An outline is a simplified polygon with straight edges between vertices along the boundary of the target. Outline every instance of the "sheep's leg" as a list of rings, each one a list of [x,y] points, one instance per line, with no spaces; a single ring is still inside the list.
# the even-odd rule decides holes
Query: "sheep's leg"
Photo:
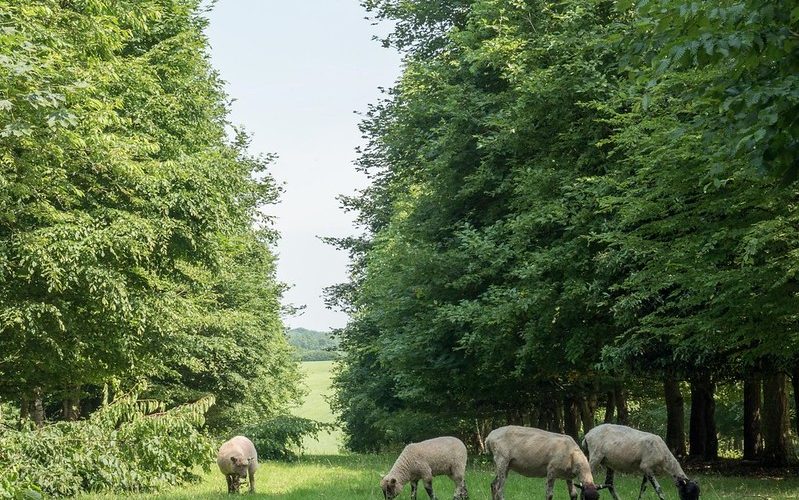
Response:
[[[507,476],[509,464],[504,462],[496,462],[496,478],[491,482],[492,500],[504,500],[504,486]]]
[[[607,471],[604,485],[609,491],[614,500],[620,500],[615,488],[614,481],[614,470],[607,467]]]
[[[660,486],[655,477],[656,476],[649,474],[648,478],[653,487],[654,487],[657,494],[660,500],[665,500],[665,498],[663,494],[661,486]]]
[[[572,480],[568,479],[570,480],[566,480],[566,483],[569,495],[571,500],[577,500],[578,496],[578,491]]]
[[[468,493],[466,487],[465,480],[462,474],[455,472],[450,477],[455,485],[455,489],[454,493],[453,500],[466,500],[468,497]]]
[[[255,472],[255,468],[251,465],[248,470],[249,492],[254,494],[255,490],[255,481],[254,476]]]
[[[461,477],[459,483],[456,489],[456,500],[468,500],[468,491],[466,485],[465,479]]]
[[[432,478],[428,479],[425,479],[424,482],[425,489],[430,499],[431,500],[436,500],[433,489],[432,484]]]
[[[418,480],[416,481],[411,481],[411,499],[413,500],[417,500],[417,496]]]
[[[551,474],[547,474],[546,491],[546,500],[552,500],[554,495],[554,489],[555,477]]]
[[[226,479],[228,491],[229,494],[233,493],[233,488],[232,479],[231,475],[226,475],[225,477]]]
[[[645,490],[648,479],[647,475],[644,475],[641,485],[638,500],[642,500],[641,499]]]

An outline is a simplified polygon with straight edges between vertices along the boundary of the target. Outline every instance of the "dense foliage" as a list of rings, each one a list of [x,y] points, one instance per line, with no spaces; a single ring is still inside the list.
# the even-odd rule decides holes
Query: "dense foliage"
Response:
[[[51,496],[70,496],[86,491],[146,491],[192,479],[199,465],[207,468],[215,454],[215,444],[198,430],[204,423],[204,415],[214,402],[213,397],[206,397],[194,403],[165,410],[162,402],[139,399],[137,391],[119,396],[86,419],[78,422],[61,422],[36,430],[0,430],[0,498],[25,498],[26,493],[40,492]]]
[[[787,373],[799,374],[798,197],[799,11],[791,2],[582,1],[484,0],[445,2],[380,0],[364,2],[377,18],[394,20],[398,29],[384,41],[405,51],[405,72],[386,98],[372,107],[361,127],[369,143],[361,152],[360,167],[372,177],[372,185],[343,203],[357,214],[365,235],[333,241],[352,254],[351,282],[330,288],[329,300],[351,313],[353,319],[341,333],[345,361],[337,376],[336,404],[354,449],[368,449],[424,437],[443,428],[480,441],[486,430],[501,422],[527,423],[576,434],[604,418],[665,430],[677,454],[685,451],[683,390],[690,387],[690,454],[712,459],[718,454],[717,423],[736,413],[756,446],[748,456],[780,463],[791,458]],[[647,410],[667,403],[658,423]],[[749,402],[725,405],[731,393]],[[766,420],[761,438],[760,407]]]
[[[304,439],[309,438],[316,439],[320,433],[334,429],[333,425],[291,415],[282,415],[240,428],[238,434],[246,436],[251,439],[257,450],[259,459],[293,460],[297,458],[298,453],[302,452]]]
[[[0,406],[5,421],[11,410],[22,429],[31,418],[41,430],[3,434],[3,460],[25,455],[2,479],[18,472],[51,493],[68,494],[82,488],[141,489],[183,478],[194,463],[200,439],[188,430],[189,420],[133,418],[115,431],[101,422],[108,409],[92,414],[101,404],[103,386],[130,388],[142,380],[150,381],[146,394],[170,406],[215,397],[216,404],[208,410],[208,427],[221,433],[283,413],[298,397],[300,375],[280,319],[282,286],[275,280],[275,258],[270,247],[277,237],[261,207],[276,201],[279,190],[267,170],[270,158],[249,156],[247,136],[230,128],[222,83],[210,65],[201,0],[50,0],[40,1],[0,0]],[[150,427],[141,431],[144,449],[103,449],[110,432],[140,432],[137,426],[150,422],[186,422],[183,428],[159,427],[173,434],[159,438]],[[110,476],[119,468],[118,478],[86,477],[85,462],[100,457],[109,457],[98,472]],[[67,455],[43,456],[64,440],[79,440],[86,446],[66,447]],[[47,421],[86,419],[79,424],[45,425]],[[52,474],[69,474],[60,487]],[[47,460],[71,461],[60,465]]]
[[[297,355],[301,361],[328,361],[338,359],[338,348],[339,344],[338,339],[329,332],[325,332],[310,330],[303,328],[295,328],[287,331],[288,342],[297,350]]]

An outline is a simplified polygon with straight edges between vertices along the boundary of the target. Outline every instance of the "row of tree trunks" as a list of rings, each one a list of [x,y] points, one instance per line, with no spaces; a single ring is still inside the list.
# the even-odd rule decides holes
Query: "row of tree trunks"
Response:
[[[679,386],[679,382],[674,376],[668,377],[664,380],[664,397],[666,406],[667,414],[666,444],[675,456],[682,457],[686,456],[686,451],[684,421],[684,399]]]
[[[20,400],[20,410],[19,417],[21,421],[32,420],[37,427],[41,427],[45,424],[46,417],[43,399],[44,395],[41,388],[35,388],[30,396],[25,395]],[[62,401],[62,420],[71,421],[76,421],[80,416],[80,387],[73,387]]]

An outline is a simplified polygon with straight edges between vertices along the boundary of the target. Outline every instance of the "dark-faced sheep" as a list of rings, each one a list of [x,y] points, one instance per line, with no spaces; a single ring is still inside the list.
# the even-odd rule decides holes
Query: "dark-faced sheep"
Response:
[[[578,487],[582,490],[580,497],[585,500],[595,500],[599,498],[598,490],[595,485],[587,459],[573,438],[566,435],[553,433],[534,428],[515,426],[507,426],[493,430],[485,440],[486,448],[492,453],[496,469],[496,477],[491,485],[493,500],[504,500],[504,486],[509,469],[527,477],[546,477],[546,500],[552,500],[555,479],[566,479],[570,497],[573,500],[578,498]],[[580,482],[579,487],[573,482],[576,477]]]
[[[217,462],[220,470],[226,477],[228,488],[228,493],[238,493],[241,479],[248,477],[249,489],[251,493],[255,492],[255,482],[254,478],[255,472],[258,466],[258,459],[256,450],[252,442],[247,438],[243,436],[236,436],[223,444],[220,448],[218,453]]]
[[[468,496],[464,477],[467,461],[467,450],[465,446],[459,439],[452,437],[439,437],[420,442],[407,445],[397,459],[392,468],[381,480],[380,486],[384,494],[384,498],[389,500],[399,496],[405,484],[411,483],[411,499],[416,500],[418,481],[423,481],[427,493],[431,500],[435,499],[432,484],[432,477],[443,475],[450,477],[456,486],[454,500],[465,500]]]
[[[607,468],[606,486],[615,500],[620,500],[613,484],[614,471],[626,473],[643,473],[643,478],[639,494],[640,499],[646,487],[647,482],[651,483],[660,499],[664,500],[662,490],[656,479],[658,475],[670,475],[676,486],[681,500],[695,500],[699,498],[699,485],[687,477],[679,463],[659,436],[620,425],[604,424],[596,427],[585,435],[583,446],[588,452],[591,468],[595,471],[597,466],[602,465]]]

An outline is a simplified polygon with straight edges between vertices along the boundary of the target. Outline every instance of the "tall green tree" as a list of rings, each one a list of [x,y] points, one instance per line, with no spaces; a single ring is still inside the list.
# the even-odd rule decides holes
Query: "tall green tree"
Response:
[[[277,191],[265,168],[269,160],[248,157],[244,139],[228,140],[226,99],[221,83],[209,63],[199,0],[93,1],[55,1],[29,2],[10,0],[0,6],[0,278],[0,398],[19,401],[25,414],[29,402],[47,396],[77,399],[83,388],[180,371],[187,391],[219,391],[230,397],[229,405],[255,398],[252,408],[286,405],[296,378],[278,316],[281,287],[275,283],[273,258],[268,246],[275,240],[258,208],[274,201]],[[213,373],[214,383],[197,383],[187,372]],[[223,387],[238,383],[225,377],[247,380],[242,389],[225,393]],[[226,359],[219,360],[219,347],[228,345]],[[285,387],[274,379],[287,375]]]

